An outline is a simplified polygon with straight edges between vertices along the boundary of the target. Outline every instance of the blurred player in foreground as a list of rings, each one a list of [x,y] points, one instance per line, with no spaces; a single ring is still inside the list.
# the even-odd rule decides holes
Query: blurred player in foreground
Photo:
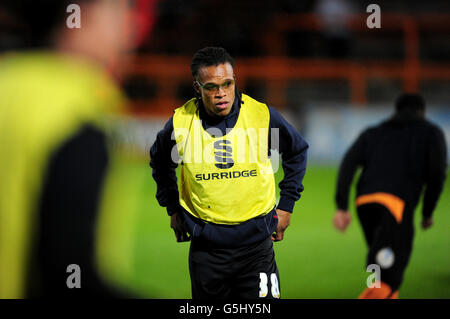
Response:
[[[375,264],[380,265],[381,277],[380,287],[367,288],[358,298],[365,299],[389,299],[398,298],[398,293],[411,253],[414,233],[413,214],[424,187],[422,218],[422,228],[427,229],[433,225],[432,215],[442,191],[446,175],[447,157],[446,143],[442,130],[434,124],[425,119],[425,101],[420,95],[405,94],[396,99],[396,111],[393,117],[377,126],[366,129],[347,152],[340,166],[336,194],[337,211],[333,221],[336,228],[343,232],[351,222],[351,216],[348,210],[348,199],[350,186],[357,168],[362,166],[362,171],[358,182],[356,203],[358,215],[369,249],[366,265]]]
[[[282,241],[295,203],[303,189],[302,182],[306,169],[306,154],[308,145],[290,124],[274,109],[239,92],[236,85],[233,58],[222,48],[208,47],[198,51],[193,57],[191,69],[197,96],[178,109],[159,134],[150,151],[153,176],[157,183],[157,198],[161,206],[166,207],[178,242],[191,240],[189,265],[192,287],[192,297],[196,299],[254,298],[280,298],[279,279],[273,248],[273,241]],[[280,184],[280,201],[276,206],[274,174],[269,156],[271,148],[277,148],[282,155],[284,178]],[[181,159],[179,192],[175,170]]]
[[[109,115],[115,114],[123,103],[122,95],[109,73],[117,67],[121,57],[130,47],[125,35],[130,7],[127,0],[81,0],[76,2],[81,8],[81,28],[69,28],[65,22],[69,14],[66,9],[72,1],[2,1],[0,9],[21,26],[21,37],[17,47],[22,50],[4,54],[0,59],[0,197],[0,298],[47,297],[115,297],[120,296],[105,284],[98,272],[96,259],[97,221],[105,178],[108,174],[109,153],[104,120]],[[73,263],[79,267],[78,279]]]

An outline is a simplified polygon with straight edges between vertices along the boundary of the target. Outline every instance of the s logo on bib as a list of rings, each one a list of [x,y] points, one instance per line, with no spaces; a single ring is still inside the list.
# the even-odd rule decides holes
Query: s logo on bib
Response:
[[[231,142],[227,140],[220,140],[215,142],[214,141],[215,154],[214,152],[215,158],[215,159],[218,163],[215,164],[216,167],[220,169],[227,169],[233,167],[234,163],[232,156],[232,151]]]

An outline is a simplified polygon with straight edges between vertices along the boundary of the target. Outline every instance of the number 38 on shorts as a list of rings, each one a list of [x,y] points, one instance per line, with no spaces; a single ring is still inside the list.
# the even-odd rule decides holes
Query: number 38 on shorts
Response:
[[[268,292],[268,275],[262,272],[259,274],[260,278],[260,281],[259,288],[260,286],[259,295],[260,298],[264,298],[267,296]],[[271,294],[273,298],[280,298],[279,284],[277,275],[275,273],[271,273],[270,276]]]

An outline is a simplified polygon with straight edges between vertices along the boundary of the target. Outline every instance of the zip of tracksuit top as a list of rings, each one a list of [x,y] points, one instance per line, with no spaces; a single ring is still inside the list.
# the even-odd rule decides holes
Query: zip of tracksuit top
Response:
[[[188,231],[195,240],[202,240],[214,246],[223,247],[235,247],[247,245],[260,241],[268,237],[275,231],[277,224],[277,218],[275,208],[268,214],[263,216],[254,218],[237,225],[225,225],[208,223],[196,218],[186,211],[179,203],[179,195],[177,183],[176,170],[178,164],[174,162],[171,156],[172,150],[176,145],[176,141],[172,139],[173,127],[173,118],[170,118],[163,128],[158,134],[155,142],[150,150],[150,165],[153,170],[152,175],[157,184],[157,190],[156,197],[160,205],[167,208],[167,213],[171,215],[176,212],[182,212]],[[284,179],[279,183],[280,193],[280,199],[276,208],[292,213],[295,202],[299,199],[304,188],[302,182],[306,170],[307,150],[309,146],[296,130],[272,107],[268,107],[270,116],[270,129],[277,128],[279,133],[278,151],[282,157],[282,166],[284,173]],[[232,109],[228,115],[218,119],[210,116],[206,113],[200,99],[199,108],[200,117],[204,129],[215,128],[220,129],[224,135],[227,129],[235,127],[240,111],[241,102],[240,93],[236,90],[236,97]],[[271,139],[269,135],[269,154],[271,147]]]

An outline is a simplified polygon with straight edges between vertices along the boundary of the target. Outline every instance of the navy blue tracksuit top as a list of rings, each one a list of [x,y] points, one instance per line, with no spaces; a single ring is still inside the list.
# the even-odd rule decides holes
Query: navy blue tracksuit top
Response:
[[[150,165],[153,170],[152,175],[157,184],[156,198],[161,206],[166,207],[169,215],[180,212],[182,213],[188,230],[192,238],[202,240],[214,246],[225,247],[236,247],[251,244],[265,239],[275,231],[277,224],[277,218],[275,208],[267,215],[255,218],[237,225],[223,225],[208,223],[196,218],[186,211],[179,203],[179,195],[177,183],[176,170],[178,163],[173,162],[171,154],[177,143],[172,139],[173,127],[173,118],[170,118],[158,135],[150,150]],[[271,141],[269,136],[269,149],[276,148],[281,155],[284,177],[279,184],[280,192],[280,199],[276,208],[292,213],[295,202],[299,199],[304,188],[302,182],[306,171],[307,153],[308,145],[299,133],[272,107],[268,107],[270,116],[270,129],[277,128],[279,133],[279,141],[278,146],[271,147]],[[230,113],[225,117],[217,119],[208,115],[200,100],[199,107],[199,113],[204,129],[215,128],[220,129],[224,135],[227,129],[233,128],[237,121],[242,103],[239,92],[236,92],[236,97]]]

